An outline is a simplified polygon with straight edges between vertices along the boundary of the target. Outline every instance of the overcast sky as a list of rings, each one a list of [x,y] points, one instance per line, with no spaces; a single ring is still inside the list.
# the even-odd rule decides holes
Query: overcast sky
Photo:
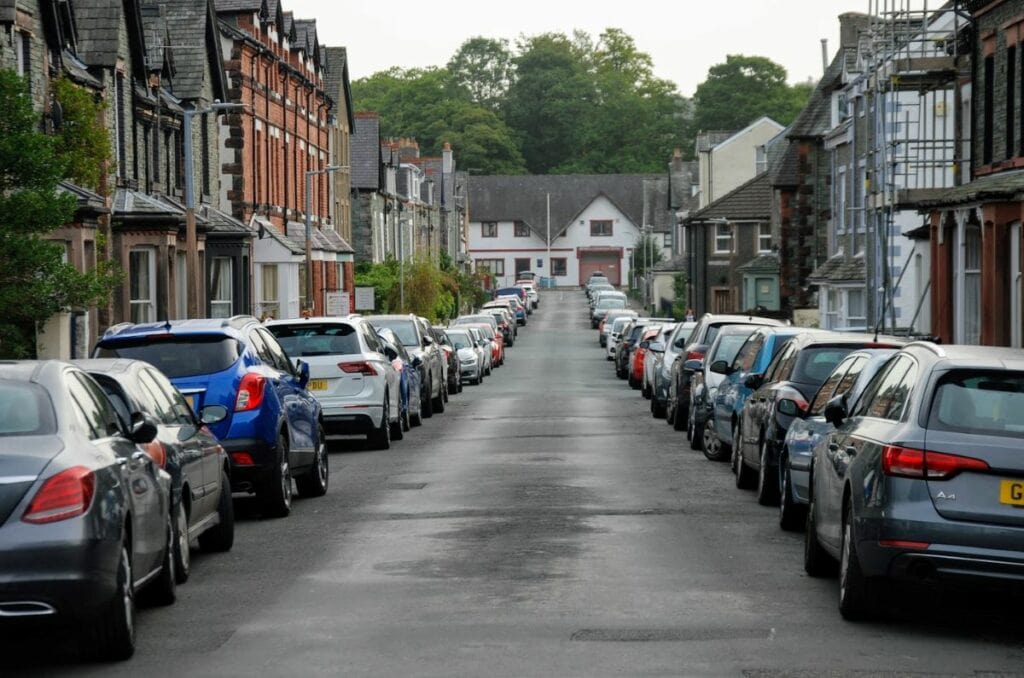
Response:
[[[585,2],[558,0],[521,0],[501,3],[461,0],[444,0],[432,3],[392,0],[386,3],[313,0],[283,0],[283,7],[299,18],[317,18],[321,43],[348,47],[353,80],[394,66],[419,67],[444,65],[464,40],[477,35],[515,40],[519,35],[583,30],[595,36],[607,27],[622,28],[636,40],[639,48],[653,56],[656,75],[674,81],[682,93],[689,96],[704,78],[709,67],[724,60],[729,53],[766,56],[786,67],[792,83],[821,76],[821,38],[827,38],[832,51],[838,42],[838,15],[847,11],[868,12],[870,0],[731,0],[656,2],[649,0],[591,0]],[[888,0],[889,7],[910,2],[919,3],[925,0]]]

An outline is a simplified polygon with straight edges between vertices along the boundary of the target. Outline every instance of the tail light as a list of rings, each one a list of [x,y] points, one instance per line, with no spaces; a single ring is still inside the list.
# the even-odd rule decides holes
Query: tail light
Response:
[[[148,456],[161,468],[166,468],[166,463],[167,459],[166,450],[163,444],[159,440],[155,440],[143,446]]]
[[[989,465],[982,460],[963,456],[932,452],[897,446],[884,446],[882,457],[882,467],[885,474],[890,476],[936,480],[948,480],[963,471],[978,471],[985,472],[990,470]]]
[[[370,363],[363,361],[358,362],[338,363],[338,367],[344,372],[350,374],[361,374],[367,376],[377,376],[378,373],[375,367]]]
[[[256,464],[251,454],[247,452],[234,452],[230,454],[234,463],[239,466],[252,466]]]
[[[235,411],[238,412],[250,411],[260,407],[264,398],[266,383],[266,379],[261,375],[254,373],[247,373],[243,378],[236,398]]]
[[[40,488],[23,515],[22,521],[34,524],[45,524],[65,520],[85,513],[88,509],[95,490],[95,476],[91,470],[82,466],[76,466],[61,472],[48,479]]]
[[[704,357],[704,351],[688,351],[686,360],[702,360]]]

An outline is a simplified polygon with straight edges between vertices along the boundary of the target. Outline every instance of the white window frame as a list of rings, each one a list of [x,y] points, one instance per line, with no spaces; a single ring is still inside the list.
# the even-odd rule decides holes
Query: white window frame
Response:
[[[732,224],[728,223],[714,223],[714,242],[715,240],[714,251],[715,254],[729,254],[733,252],[733,242],[734,234]],[[722,244],[722,240],[727,240],[727,246],[723,249]],[[727,229],[728,233],[722,234],[719,230],[723,228]]]
[[[663,248],[672,248],[672,241],[673,233],[663,233]]]
[[[25,59],[27,55],[31,60],[31,34],[24,31],[16,31],[16,36],[14,50],[16,53],[16,71],[19,75],[29,80],[31,76],[31,63]],[[28,55],[25,54],[28,50]]]
[[[843,316],[845,319],[844,327],[851,328],[867,327],[867,299],[866,290],[862,287],[851,287],[845,289],[843,295]],[[853,315],[851,299],[851,294],[858,294],[860,297],[861,315]]]
[[[260,310],[261,316],[267,316],[277,319],[281,317],[280,310],[280,269],[277,263],[272,264],[262,264],[260,270]],[[272,299],[268,294],[268,288],[267,281],[273,279],[274,294]]]
[[[763,222],[758,224],[757,237],[757,250],[759,254],[766,254],[771,253],[773,243],[772,228],[770,222]]]
[[[479,271],[483,268],[486,267],[489,274],[496,277],[504,277],[505,273],[505,260],[502,258],[494,258],[492,259],[478,259],[476,262],[476,270]]]
[[[234,295],[233,278],[234,259],[230,257],[218,256],[213,258],[211,270],[211,276],[209,288],[209,300],[211,316],[215,318],[230,318],[233,314],[233,299]],[[218,291],[214,285],[214,276],[219,264],[227,264],[227,273],[226,284],[227,298],[217,297]],[[222,276],[222,285],[224,280]]]
[[[129,320],[134,323],[146,323],[155,322],[157,318],[156,295],[156,250],[152,247],[134,247],[129,250],[129,278],[128,282],[129,302]],[[145,255],[145,267],[148,278],[148,289],[144,292],[140,289],[140,294],[136,299],[132,294],[132,280],[137,270],[131,263],[135,255]],[[139,309],[139,315],[136,315],[136,309]]]

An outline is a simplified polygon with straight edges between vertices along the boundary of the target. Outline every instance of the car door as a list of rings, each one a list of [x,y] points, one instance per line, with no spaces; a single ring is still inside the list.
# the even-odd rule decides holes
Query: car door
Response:
[[[385,378],[387,385],[389,397],[389,410],[393,418],[400,414],[401,391],[400,374],[396,371],[384,352],[384,348],[378,335],[370,324],[364,322],[359,324],[360,334],[367,349],[366,358]]]
[[[300,381],[300,377],[294,365],[275,337],[267,329],[260,327],[253,330],[260,334],[265,344],[270,363],[278,372],[277,386],[287,417],[291,434],[292,450],[311,455],[316,446],[318,405],[314,397]],[[303,460],[311,462],[311,456]]]
[[[796,348],[790,344],[777,353],[763,373],[761,386],[749,395],[740,415],[740,429],[742,445],[741,453],[749,463],[759,463],[759,452],[758,448],[760,433],[767,415],[773,392],[773,384],[787,377],[795,360]],[[755,370],[751,374],[758,374]]]
[[[104,454],[114,459],[128,505],[124,508],[131,516],[133,569],[138,581],[160,566],[167,540],[166,529],[169,512],[166,487],[160,480],[158,468],[148,454],[126,438],[115,409],[100,387],[82,372],[69,370],[65,375],[65,384],[70,395],[85,418],[91,434],[93,444]]]

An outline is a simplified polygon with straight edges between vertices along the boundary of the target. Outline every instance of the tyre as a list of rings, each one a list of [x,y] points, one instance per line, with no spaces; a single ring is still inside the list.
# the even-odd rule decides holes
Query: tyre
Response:
[[[688,432],[689,431],[690,446],[692,450],[699,451],[703,450],[704,444],[704,431],[706,424],[696,425],[694,416],[689,418]]]
[[[638,380],[636,380],[633,376],[631,372],[628,376],[628,384],[631,388],[635,390],[640,388],[640,384]]]
[[[652,416],[657,419],[666,418],[666,406],[658,400],[658,398],[652,395],[651,402],[651,408]]]
[[[410,420],[411,416],[409,410],[409,403],[406,403],[406,408],[403,412],[401,416],[401,427],[404,432],[408,432],[411,428],[411,424]],[[460,392],[462,387],[460,386]]]
[[[427,387],[424,394],[421,394],[421,419],[431,418],[433,415],[433,408],[432,391],[433,379],[428,374]]]
[[[679,431],[684,431],[687,427],[687,421],[682,418],[679,410],[678,401],[672,409],[672,425],[674,430]]]
[[[404,433],[406,429],[405,424],[404,415],[400,413],[398,420],[393,423],[389,424],[390,428],[391,439],[397,441],[404,439]],[[400,402],[399,407],[400,409]]]
[[[422,425],[422,401],[420,401],[418,409],[416,412],[410,412],[408,416],[409,416],[409,421],[410,427],[417,427]]]
[[[323,426],[318,426],[317,446],[312,467],[304,474],[296,478],[296,485],[300,496],[306,498],[320,497],[326,494],[329,484],[329,456],[327,451],[326,438]],[[382,422],[382,427],[386,433],[390,434],[390,428],[387,422],[388,411],[386,405]],[[388,444],[390,447],[390,435]]]
[[[768,440],[762,437],[759,450],[759,467],[757,477],[757,497],[758,503],[764,506],[778,506],[779,497],[778,472],[768,465]]]
[[[219,524],[199,536],[198,540],[200,548],[207,552],[227,552],[232,548],[234,537],[234,515],[230,481],[226,471],[221,469],[221,493],[217,509]]]
[[[390,448],[391,440],[391,428],[389,420],[390,416],[389,405],[389,395],[385,393],[380,424],[371,433],[367,434],[367,441],[372,449],[377,450],[385,450]]]
[[[779,463],[782,470],[782,483],[780,492],[779,511],[779,524],[781,529],[787,531],[798,531],[805,526],[806,518],[806,506],[795,502],[793,496],[791,472],[788,465],[788,458],[784,457]]]
[[[441,391],[433,403],[433,411],[439,414],[445,412],[445,403],[446,399],[445,394],[445,388],[442,384]]]
[[[190,572],[190,541],[188,533],[189,525],[189,516],[184,502],[179,499],[173,513],[173,520],[174,536],[173,545],[174,567],[177,584],[183,584],[188,580]],[[182,492],[189,492],[189,488],[183,488]]]
[[[448,403],[450,399],[450,390],[451,392],[450,384],[447,380],[443,385],[443,402]]]
[[[86,631],[83,638],[82,648],[85,654],[92,658],[103,661],[119,661],[129,659],[135,652],[135,602],[132,584],[133,578],[129,548],[126,544],[122,546],[118,568],[115,594],[105,609],[90,623],[86,625]]]
[[[726,461],[730,452],[730,448],[719,440],[716,434],[713,420],[710,420],[703,425],[702,440],[702,447],[704,455],[709,461]]]
[[[175,520],[173,515],[168,514],[166,524],[166,542],[159,575],[153,580],[146,591],[148,600],[158,606],[170,606],[176,601],[177,576],[175,572]]]
[[[805,528],[804,551],[804,570],[811,577],[818,578],[833,575],[836,568],[836,562],[824,549],[819,542],[817,534],[813,491],[812,491],[808,508]]]
[[[276,462],[270,471],[269,478],[263,485],[258,495],[263,508],[263,512],[266,517],[275,518],[285,517],[290,514],[292,499],[292,479],[290,467],[288,441],[283,430],[279,434],[277,442],[277,457]]]
[[[743,459],[739,425],[737,423],[733,430],[733,449],[732,453],[734,460],[735,484],[738,489],[752,489],[755,484],[755,480],[753,472],[747,467]]]
[[[853,512],[852,499],[848,497],[844,513],[842,540],[839,567],[839,611],[844,619],[852,621],[871,619],[878,616],[880,609],[880,596],[883,580],[865,576],[861,568],[856,550],[853,528]]]

